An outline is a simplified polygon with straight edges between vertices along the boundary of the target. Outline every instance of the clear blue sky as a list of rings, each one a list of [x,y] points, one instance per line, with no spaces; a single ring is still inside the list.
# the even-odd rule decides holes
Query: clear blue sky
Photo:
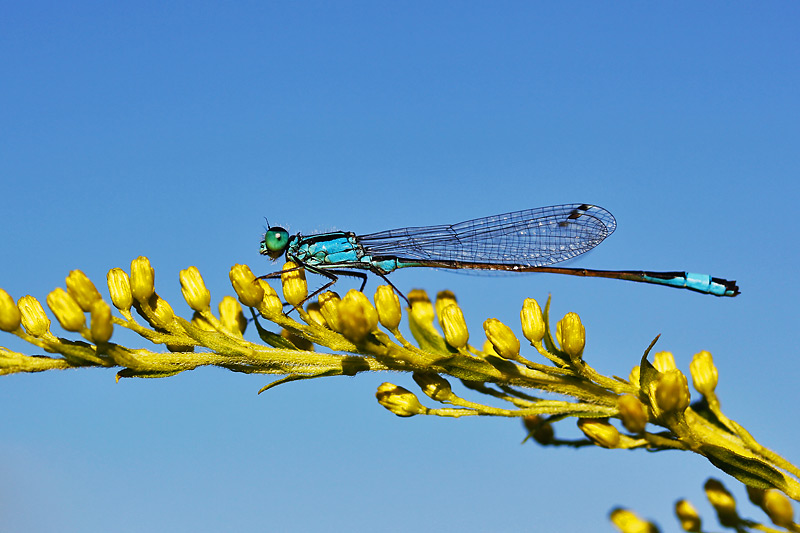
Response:
[[[0,17],[0,174],[2,194],[0,285],[13,296],[44,296],[77,267],[102,286],[107,271],[146,254],[155,266],[157,291],[183,313],[177,271],[196,264],[217,301],[230,292],[227,269],[242,261],[261,274],[277,268],[256,253],[265,217],[296,232],[347,229],[363,233],[404,226],[443,223],[543,205],[584,202],[602,205],[617,216],[618,231],[596,250],[574,263],[588,268],[690,270],[738,280],[743,294],[730,300],[632,283],[541,275],[485,277],[421,271],[397,272],[392,279],[401,289],[455,290],[467,316],[474,343],[482,344],[482,320],[497,316],[519,331],[518,310],[524,297],[554,297],[554,313],[580,312],[589,336],[586,358],[603,373],[626,376],[656,333],[686,372],[693,352],[710,349],[720,370],[722,407],[766,445],[799,462],[797,411],[797,207],[800,203],[800,7],[794,3],[594,3],[463,2],[135,3],[30,1],[6,4]],[[258,397],[255,392],[272,378],[205,369],[167,379],[114,381],[114,371],[88,370],[0,378],[0,528],[12,531],[311,531],[316,530],[611,531],[605,516],[614,505],[628,506],[674,531],[673,500],[688,496],[710,518],[701,485],[711,474],[737,486],[698,456],[598,450],[554,450],[519,444],[524,434],[517,420],[397,418],[376,404],[373,392],[383,380],[414,388],[407,375],[369,375],[290,384]],[[5,334],[0,344],[34,353]]]

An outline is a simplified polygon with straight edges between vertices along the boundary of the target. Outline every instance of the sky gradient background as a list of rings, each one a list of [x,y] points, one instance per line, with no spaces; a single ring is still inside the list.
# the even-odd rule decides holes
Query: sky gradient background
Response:
[[[792,3],[553,4],[435,2],[171,3],[33,2],[6,4],[0,17],[0,173],[2,197],[0,285],[16,299],[28,293],[42,300],[73,269],[82,269],[103,290],[106,271],[146,254],[156,270],[156,289],[182,315],[191,314],[179,295],[178,270],[196,264],[212,292],[213,304],[232,291],[227,280],[230,265],[247,262],[257,274],[278,268],[257,253],[265,217],[295,233],[343,229],[366,233],[402,226],[437,224],[545,205],[586,201],[614,212],[619,228],[602,246],[571,264],[602,269],[690,270],[738,280],[743,294],[732,300],[628,282],[545,275],[482,277],[413,269],[391,275],[398,288],[456,291],[476,345],[483,344],[482,320],[497,316],[519,332],[518,313],[524,297],[553,298],[553,315],[578,311],[587,329],[586,359],[602,373],[626,376],[656,334],[686,373],[693,353],[706,348],[716,357],[723,409],[762,442],[796,463],[800,460],[797,382],[797,207],[800,202],[800,7]],[[744,501],[744,490],[701,458],[690,454],[551,449],[519,443],[525,435],[518,420],[397,418],[375,402],[374,389],[385,380],[416,390],[409,375],[365,375],[288,384],[257,397],[256,391],[273,378],[205,368],[166,379],[114,381],[114,370],[86,370],[0,377],[0,529],[11,531],[409,531],[612,531],[605,516],[615,505],[630,507],[668,531],[678,529],[671,508],[677,498],[688,497],[713,524],[701,487],[709,476],[719,477]],[[30,353],[41,353],[3,334],[0,345]],[[569,423],[557,428],[562,436],[578,435]],[[744,504],[744,514],[762,520],[761,513]],[[113,340],[137,342],[117,331]]]

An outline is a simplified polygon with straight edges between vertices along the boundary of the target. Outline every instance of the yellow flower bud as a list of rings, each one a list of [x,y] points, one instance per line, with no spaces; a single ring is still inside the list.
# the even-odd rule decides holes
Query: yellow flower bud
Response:
[[[580,430],[596,444],[605,448],[615,448],[619,445],[620,437],[618,430],[605,419],[585,418],[578,419],[578,426]]]
[[[92,340],[96,343],[108,342],[112,335],[113,331],[113,326],[110,306],[100,298],[94,302],[90,311],[90,330]]]
[[[520,315],[523,334],[528,341],[532,343],[538,343],[543,339],[545,332],[545,323],[543,317],[542,311],[538,303],[535,299],[529,298],[524,300],[522,309]]]
[[[21,321],[20,311],[13,299],[7,292],[0,288],[0,330],[10,332],[16,331],[20,327]]]
[[[620,419],[623,425],[627,430],[633,433],[641,433],[645,428],[648,421],[648,416],[646,408],[639,399],[632,395],[627,394],[621,396],[617,399]]]
[[[434,308],[425,291],[420,289],[414,289],[407,294],[411,307],[410,314],[412,314],[415,321],[422,324],[431,324],[435,316]]]
[[[666,372],[677,368],[674,358],[673,353],[665,351],[661,351],[654,354],[653,361],[653,366],[660,372]]]
[[[398,296],[392,287],[387,285],[382,285],[378,287],[374,296],[375,307],[377,311],[380,323],[386,328],[391,331],[396,330],[401,320],[401,308]]]
[[[340,302],[338,307],[341,330],[341,334],[354,343],[358,343],[365,339],[367,335],[377,327],[378,323],[378,313],[363,293],[351,289]]]
[[[541,415],[529,415],[524,417],[523,418],[523,423],[528,433],[539,443],[543,445],[549,444],[553,441],[554,435],[554,430],[552,424],[548,422]]]
[[[585,329],[581,322],[580,317],[575,313],[571,312],[566,314],[564,318],[557,323],[557,338],[562,350],[572,359],[580,359],[582,355],[585,345]]]
[[[390,383],[383,383],[378,388],[376,394],[376,398],[381,405],[396,415],[403,417],[409,417],[418,414],[425,414],[428,410],[422,406],[415,395],[406,389]]]
[[[83,272],[79,270],[72,270],[66,278],[66,286],[69,293],[84,312],[90,312],[95,301],[103,299],[95,286]]]
[[[224,296],[219,305],[219,311],[220,321],[225,329],[240,336],[244,333],[247,325],[247,321],[243,314],[242,308],[239,302],[231,296]]]
[[[711,478],[705,483],[704,488],[707,498],[717,513],[719,521],[724,527],[736,527],[740,521],[736,508],[736,503],[731,493],[718,480]]]
[[[701,351],[694,355],[692,362],[690,364],[690,370],[694,386],[697,391],[703,395],[713,394],[718,381],[718,372],[713,362],[712,355],[706,351]]]
[[[764,494],[762,508],[774,524],[788,530],[794,525],[794,514],[792,505],[788,498],[783,494],[775,489],[771,489]]]
[[[448,290],[444,290],[437,293],[435,304],[435,311],[439,319],[441,325],[441,320],[442,310],[446,307],[450,305],[457,304],[456,298],[453,292]]]
[[[229,276],[232,286],[237,294],[240,302],[247,307],[257,307],[264,300],[264,289],[262,284],[256,282],[256,279],[250,268],[246,265],[236,264],[230,270]]]
[[[520,345],[519,341],[510,328],[497,319],[492,318],[486,320],[483,325],[488,340],[490,341],[498,355],[505,358],[514,360],[519,357]]]
[[[27,295],[20,298],[18,302],[18,306],[20,313],[21,324],[30,335],[37,337],[43,336],[49,332],[50,322],[39,301],[31,296]]]
[[[180,271],[179,276],[180,283],[183,296],[190,308],[195,311],[204,311],[210,309],[210,294],[198,269],[194,266],[191,266],[186,269]]]
[[[281,276],[282,285],[284,297],[287,302],[295,307],[304,302],[308,295],[308,291],[304,269],[300,268],[298,269],[296,264],[292,262],[286,262],[282,268],[283,272]]]
[[[448,401],[453,395],[449,382],[437,374],[430,372],[413,372],[413,380],[419,385],[424,394],[433,399],[440,402]]]
[[[133,302],[133,298],[131,288],[130,279],[127,273],[120,268],[112,268],[107,275],[107,282],[111,299],[114,306],[122,311],[129,311]]]
[[[255,307],[264,317],[271,319],[279,316],[283,314],[283,303],[273,288],[269,285],[265,279],[258,279],[257,282],[263,291],[263,298],[260,304]]]
[[[154,292],[148,303],[152,309],[154,317],[154,321],[151,325],[168,329],[172,324],[174,320],[174,312],[173,310],[166,300],[163,299]]]
[[[618,528],[621,533],[657,533],[658,529],[655,525],[638,517],[634,512],[625,509],[617,508],[610,513],[610,518],[613,524]]]
[[[681,526],[684,531],[692,533],[699,533],[702,529],[702,524],[701,519],[696,509],[688,500],[683,499],[676,502],[675,507],[675,513],[681,523]]]
[[[326,291],[318,296],[318,301],[320,305],[320,312],[328,325],[333,331],[340,332],[341,330],[341,323],[339,311],[339,306],[341,299],[337,293],[330,291]]]
[[[83,311],[71,295],[63,289],[59,287],[49,293],[46,299],[47,304],[58,320],[62,328],[67,331],[78,332],[83,330],[85,326],[85,317]]]
[[[450,304],[443,308],[440,313],[441,326],[447,343],[454,348],[459,349],[466,346],[469,338],[469,334],[462,311],[457,304]]]
[[[682,412],[689,406],[690,400],[690,394],[688,386],[688,382],[684,374],[679,369],[674,369],[666,372],[661,372],[658,377],[655,390],[655,399],[657,407],[662,411],[666,412],[675,411]]]
[[[306,312],[308,319],[307,321],[309,325],[324,328],[328,328],[328,325],[325,319],[320,310],[320,305],[317,300],[316,302],[309,302],[306,306]]]
[[[132,261],[130,279],[132,296],[138,301],[145,304],[154,293],[154,271],[147,257],[141,256]]]
[[[484,343],[482,347],[482,352],[487,355],[491,355],[498,356],[498,354],[495,349],[491,342],[487,339]]]

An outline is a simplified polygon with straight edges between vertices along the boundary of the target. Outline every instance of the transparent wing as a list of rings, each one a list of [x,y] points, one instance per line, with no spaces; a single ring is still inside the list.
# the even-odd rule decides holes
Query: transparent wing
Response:
[[[544,266],[567,260],[594,248],[615,230],[617,224],[612,214],[601,207],[585,204],[568,204],[536,208],[471,220],[451,225],[405,228],[385,231],[357,237],[366,253],[375,257],[396,257],[402,259],[439,262],[462,262],[532,266]]]

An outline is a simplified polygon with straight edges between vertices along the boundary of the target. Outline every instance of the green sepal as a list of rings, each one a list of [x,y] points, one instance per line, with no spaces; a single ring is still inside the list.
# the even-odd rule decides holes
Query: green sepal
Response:
[[[765,489],[775,488],[785,493],[790,489],[784,473],[755,457],[742,456],[727,448],[709,444],[702,444],[699,451],[715,466],[746,485],[756,488]]]
[[[279,385],[295,381],[338,375],[342,375],[342,371],[338,369],[331,369],[320,373],[309,375],[290,375],[272,382],[259,389],[257,395]]]
[[[160,371],[152,370],[138,371],[126,368],[127,369],[120,370],[116,375],[118,381],[121,378],[164,378],[176,375],[184,371],[184,369],[178,369],[170,371]]]
[[[277,348],[293,350],[299,350],[296,346],[287,339],[262,327],[254,310],[251,307],[251,314],[252,312],[254,322],[260,338],[268,345],[274,348]]]

